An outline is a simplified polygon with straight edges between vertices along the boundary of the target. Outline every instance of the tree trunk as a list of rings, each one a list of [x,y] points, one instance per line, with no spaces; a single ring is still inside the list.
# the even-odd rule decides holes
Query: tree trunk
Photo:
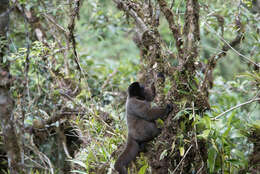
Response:
[[[134,19],[137,27],[137,33],[134,39],[141,51],[141,56],[142,66],[140,80],[146,83],[149,81],[155,81],[157,94],[157,105],[164,105],[168,102],[174,104],[174,112],[165,120],[163,129],[161,135],[158,137],[156,145],[149,150],[148,159],[152,159],[149,163],[152,168],[152,173],[157,174],[165,174],[170,171],[176,173],[192,173],[196,171],[202,171],[206,174],[206,166],[207,154],[205,142],[196,140],[196,128],[192,126],[193,119],[189,120],[189,114],[184,115],[178,120],[173,120],[176,114],[186,108],[193,108],[193,116],[196,107],[196,113],[202,113],[209,108],[207,93],[203,93],[206,89],[203,92],[198,89],[199,85],[195,81],[195,72],[196,68],[195,63],[198,57],[198,46],[200,37],[199,28],[199,6],[197,0],[187,0],[186,7],[184,30],[185,32],[181,33],[180,27],[175,21],[175,16],[167,5],[166,1],[162,0],[157,0],[158,4],[149,1],[139,2],[114,0],[118,7]],[[168,55],[162,50],[163,46],[158,28],[159,24],[160,12],[164,15],[169,25],[169,28],[172,32],[176,47],[178,51],[175,56]],[[165,80],[164,76],[170,78],[171,86],[166,97],[164,93]],[[178,66],[172,66],[168,60],[173,57],[177,57]],[[186,102],[184,108],[180,108],[176,103]],[[180,125],[185,125],[185,131],[181,127]]]
[[[13,106],[13,101],[9,92],[9,90],[11,85],[12,79],[9,72],[9,68],[8,64],[3,63],[4,53],[7,47],[7,43],[6,34],[8,30],[9,16],[10,11],[9,6],[9,0],[0,0],[0,36],[1,40],[0,55],[0,115],[1,127],[6,151],[7,151],[8,164],[9,168],[11,174],[20,174],[24,173],[21,160],[21,152],[20,148],[18,144],[18,140],[15,129],[16,129],[15,122],[14,118],[12,114]]]
[[[212,73],[216,65],[217,60],[225,56],[227,51],[232,47],[238,45],[243,38],[243,34],[238,30],[236,38],[229,43],[224,45],[219,53],[207,58],[208,62],[206,65],[198,60],[199,55],[200,33],[199,15],[200,9],[198,0],[186,0],[185,15],[177,14],[170,8],[165,0],[158,0],[154,1],[150,0],[139,1],[123,0],[113,0],[119,9],[123,11],[132,18],[136,25],[136,34],[134,37],[134,41],[139,48],[141,57],[141,73],[139,80],[145,83],[150,81],[154,81],[156,86],[157,104],[164,105],[167,103],[172,103],[174,107],[173,111],[170,115],[164,122],[162,132],[157,139],[155,145],[151,147],[146,155],[150,165],[154,174],[179,173],[207,173],[207,160],[208,156],[207,149],[207,141],[204,139],[198,139],[196,134],[201,134],[203,130],[197,130],[196,125],[196,119],[203,117],[206,110],[210,109],[208,98],[209,90],[213,85]],[[158,27],[160,24],[161,15],[163,15],[168,24],[170,30],[176,47],[176,53],[166,49],[161,37]],[[168,78],[171,87],[165,96],[165,77]],[[201,79],[197,72],[201,72],[203,75],[201,82],[195,79]],[[241,28],[241,22],[236,22],[237,28]],[[184,22],[184,26],[180,24],[179,20]],[[171,65],[174,60],[178,64]]]

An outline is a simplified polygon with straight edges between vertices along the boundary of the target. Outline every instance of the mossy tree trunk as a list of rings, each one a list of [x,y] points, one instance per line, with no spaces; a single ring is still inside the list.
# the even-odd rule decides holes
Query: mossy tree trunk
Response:
[[[134,37],[134,41],[139,48],[141,53],[141,67],[139,79],[141,82],[148,83],[155,80],[157,95],[156,101],[158,105],[165,105],[168,101],[174,105],[174,109],[172,113],[165,121],[161,135],[157,138],[155,146],[149,149],[149,154],[145,154],[148,158],[153,174],[165,174],[169,172],[176,173],[207,173],[207,155],[206,141],[197,139],[198,132],[195,125],[195,115],[199,115],[203,117],[203,113],[210,108],[208,101],[208,92],[213,83],[212,78],[212,73],[216,64],[216,60],[225,55],[225,52],[230,48],[225,45],[221,52],[209,58],[209,62],[206,66],[198,60],[199,54],[198,47],[200,43],[199,16],[200,8],[198,0],[186,0],[185,13],[184,17],[178,14],[175,14],[165,0],[156,0],[132,1],[114,0],[117,7],[131,17],[136,25],[136,33]],[[174,53],[166,48],[162,40],[159,30],[160,20],[163,16],[168,23],[169,29],[171,31],[177,51]],[[162,73],[167,78],[171,88],[165,94],[165,79],[160,77]],[[241,40],[242,37],[239,32],[236,39],[230,43],[232,47],[238,44],[236,40]],[[199,83],[198,77],[196,72],[201,72],[205,74],[203,78]],[[183,21],[183,25],[177,22],[180,17]],[[172,61],[179,62],[173,65]],[[178,118],[175,117],[178,112]]]

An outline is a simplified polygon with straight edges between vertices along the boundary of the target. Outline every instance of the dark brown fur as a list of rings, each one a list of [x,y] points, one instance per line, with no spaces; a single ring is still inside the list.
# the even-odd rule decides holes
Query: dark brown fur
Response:
[[[145,88],[137,82],[133,82],[128,88],[128,96],[126,104],[126,108],[128,131],[128,137],[126,146],[124,150],[117,160],[115,164],[115,169],[121,174],[127,174],[127,167],[129,163],[135,159],[139,152],[144,150],[144,144],[152,140],[162,132],[157,127],[155,121],[156,119],[166,117],[172,110],[172,105],[168,104],[165,108],[155,107],[151,107],[150,105],[155,96],[155,89],[153,85],[149,88]]]

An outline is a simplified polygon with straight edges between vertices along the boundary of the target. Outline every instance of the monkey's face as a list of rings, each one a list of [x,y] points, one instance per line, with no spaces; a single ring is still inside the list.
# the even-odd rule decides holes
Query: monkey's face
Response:
[[[143,85],[142,86],[139,82],[135,82],[131,84],[128,88],[128,93],[129,97],[136,97],[141,100],[145,100],[145,89]]]

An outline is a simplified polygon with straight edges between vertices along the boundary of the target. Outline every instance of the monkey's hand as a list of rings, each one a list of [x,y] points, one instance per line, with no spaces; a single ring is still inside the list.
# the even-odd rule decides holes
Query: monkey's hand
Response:
[[[171,104],[167,104],[166,109],[166,113],[167,117],[169,114],[173,109],[173,105]]]
[[[165,77],[163,72],[159,72],[157,75],[157,80],[160,79],[163,81],[161,82],[165,82]]]

